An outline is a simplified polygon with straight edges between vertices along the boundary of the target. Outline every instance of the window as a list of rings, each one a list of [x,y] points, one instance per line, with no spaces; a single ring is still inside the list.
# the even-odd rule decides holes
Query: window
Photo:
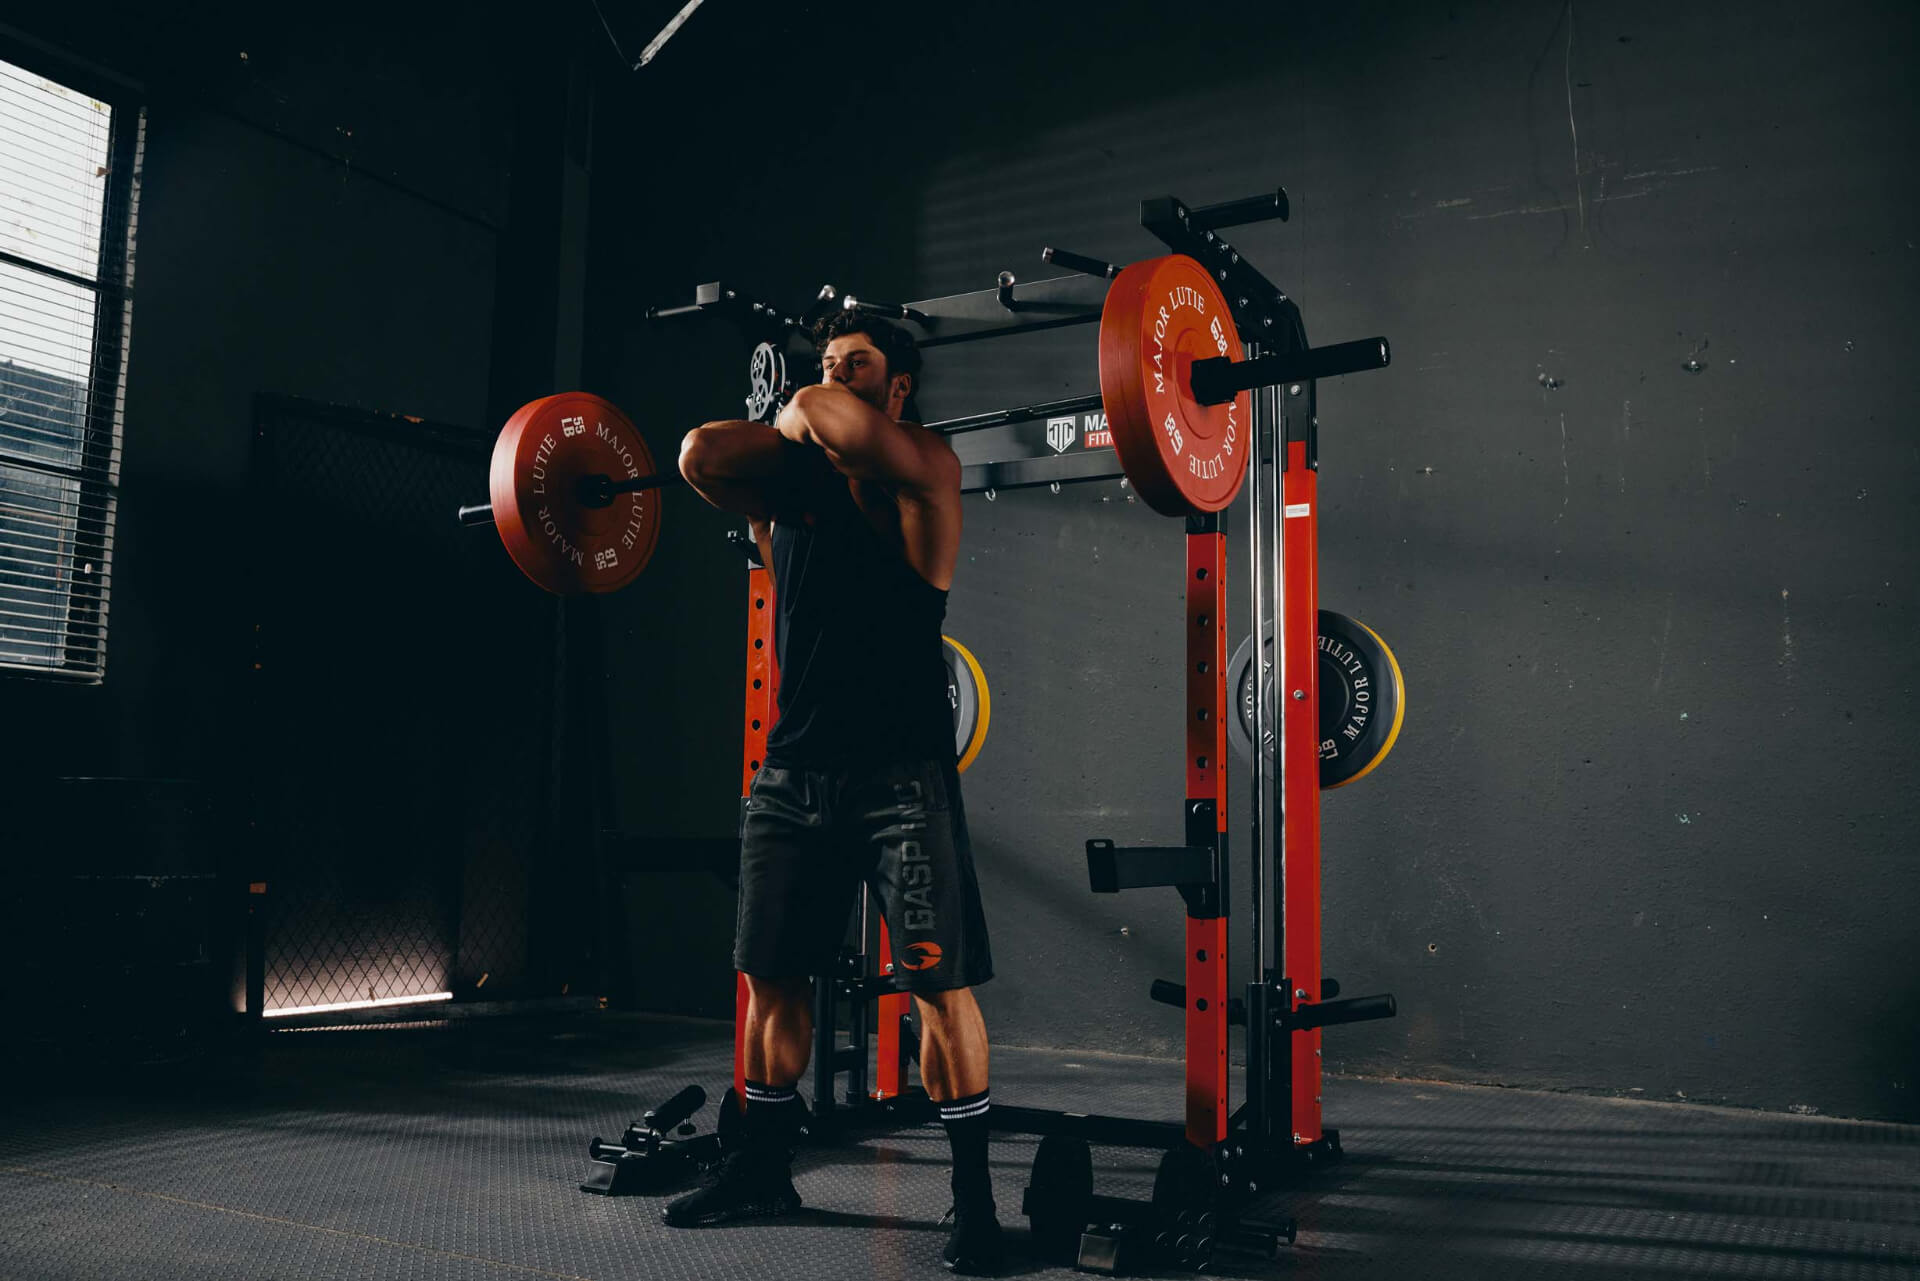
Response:
[[[103,100],[0,59],[0,670],[99,681],[104,673],[127,332],[132,300],[132,237],[142,126],[139,108]]]

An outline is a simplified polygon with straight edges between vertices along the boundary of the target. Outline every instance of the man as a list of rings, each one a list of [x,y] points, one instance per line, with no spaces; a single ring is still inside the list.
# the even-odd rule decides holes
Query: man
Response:
[[[742,1146],[726,1159],[716,1182],[665,1207],[668,1224],[694,1226],[799,1208],[790,1173],[791,1146],[803,1113],[796,1089],[812,1044],[811,976],[825,972],[843,937],[855,887],[864,881],[883,905],[899,972],[913,993],[921,1027],[921,1077],[947,1128],[953,1153],[954,1228],[941,1257],[948,1268],[972,1274],[998,1270],[1003,1249],[987,1167],[988,1042],[972,987],[991,978],[992,964],[962,809],[940,631],[961,534],[960,463],[946,438],[903,418],[916,385],[920,355],[907,333],[892,324],[843,311],[815,332],[825,378],[797,392],[771,427],[740,421],[707,424],[686,435],[680,455],[681,472],[709,503],[746,516],[775,582],[779,714],[745,808],[735,962],[748,988],[745,1040],[746,1110]]]

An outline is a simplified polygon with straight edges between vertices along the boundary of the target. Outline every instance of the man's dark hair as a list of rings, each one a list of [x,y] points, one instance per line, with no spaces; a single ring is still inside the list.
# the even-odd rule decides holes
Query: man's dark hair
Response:
[[[902,412],[907,419],[918,421],[917,396],[920,387],[921,353],[914,339],[902,328],[884,319],[859,312],[842,310],[832,313],[815,324],[812,333],[817,355],[824,356],[826,347],[835,338],[855,334],[865,335],[886,360],[888,378],[904,373],[913,376],[913,386]]]

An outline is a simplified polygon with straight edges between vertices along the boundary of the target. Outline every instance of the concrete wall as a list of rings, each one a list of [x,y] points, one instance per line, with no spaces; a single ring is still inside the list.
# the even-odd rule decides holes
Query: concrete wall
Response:
[[[646,326],[641,313],[716,278],[791,308],[824,283],[895,299],[986,287],[1002,267],[1035,279],[1044,243],[1125,261],[1157,251],[1135,222],[1140,197],[1217,201],[1284,183],[1295,215],[1234,236],[1327,343],[1382,332],[1396,345],[1392,370],[1322,386],[1322,599],[1385,634],[1408,674],[1409,718],[1392,760],[1325,804],[1325,965],[1351,992],[1396,991],[1401,1018],[1327,1033],[1332,1068],[1912,1119],[1920,1050],[1914,761],[1915,373],[1901,357],[1916,336],[1909,11],[1854,3],[1809,10],[1768,2],[1739,12],[1633,4],[1220,6],[1175,23],[1162,8],[981,4],[852,26],[780,6],[698,14],[644,73],[613,75],[594,127],[586,383],[628,406],[665,466],[687,426],[738,411],[748,349],[719,321]],[[177,25],[132,11],[105,25],[45,14],[33,32],[148,82],[150,107],[108,680],[95,689],[6,681],[4,764],[20,774],[224,777],[245,750],[248,604],[234,549],[265,535],[244,522],[252,397],[261,390],[477,426],[538,390],[573,325],[552,310],[563,265],[500,253],[506,228],[542,225],[567,242],[580,220],[510,197],[514,173],[579,173],[511,133],[544,58],[578,34],[420,23],[362,6],[297,20],[222,6]],[[1003,976],[982,995],[1000,1041],[1172,1054],[1176,1016],[1144,999],[1149,980],[1179,974],[1179,905],[1169,890],[1098,900],[1085,890],[1082,841],[1177,839],[1181,531],[1111,484],[971,499],[948,627],[982,659],[996,696],[992,734],[966,792]],[[733,912],[722,880],[646,863],[648,842],[724,840],[736,823],[744,572],[723,518],[676,495],[649,575],[604,606],[613,813],[636,863],[627,901],[708,923],[681,963],[722,965]],[[929,417],[1094,388],[1090,330],[939,353],[925,383]],[[1244,523],[1234,524],[1229,582],[1244,584]],[[595,25],[575,48],[607,66]]]
[[[881,298],[985,288],[1003,266],[1035,279],[1043,243],[1126,261],[1157,250],[1134,220],[1142,196],[1221,200],[1285,184],[1294,218],[1237,232],[1235,242],[1300,304],[1318,343],[1386,333],[1396,346],[1390,371],[1322,385],[1322,602],[1366,620],[1395,646],[1410,687],[1406,729],[1386,766],[1325,802],[1325,960],[1349,992],[1396,991],[1401,1018],[1327,1033],[1330,1068],[1912,1119],[1919,1070],[1913,748],[1916,376],[1900,356],[1916,334],[1909,13],[1889,6],[1698,8],[1508,3],[1218,10],[1186,26],[1124,9],[1049,9],[1045,25],[1002,5],[889,29],[859,47],[768,25],[796,67],[892,61],[892,80],[807,97],[785,76],[734,82],[658,126],[742,46],[743,32],[710,28],[631,83],[628,168],[690,194],[616,249],[635,309],[716,278],[793,307],[825,280]],[[1110,485],[972,499],[948,627],[981,657],[996,696],[992,737],[966,784],[1002,977],[982,997],[1002,1041],[1171,1054],[1178,1016],[1144,1000],[1149,980],[1179,974],[1179,906],[1171,890],[1097,900],[1085,890],[1082,841],[1177,838],[1181,531]],[[718,540],[727,522],[680,502],[655,576],[612,608],[628,660],[609,690],[649,731],[616,743],[629,829],[672,836],[725,835],[736,809],[742,570]],[[746,348],[706,321],[624,329],[608,382],[648,406],[658,451],[744,394]],[[929,417],[1095,387],[1090,330],[998,349],[939,352],[926,381]],[[1244,584],[1244,525],[1236,525],[1230,581]]]

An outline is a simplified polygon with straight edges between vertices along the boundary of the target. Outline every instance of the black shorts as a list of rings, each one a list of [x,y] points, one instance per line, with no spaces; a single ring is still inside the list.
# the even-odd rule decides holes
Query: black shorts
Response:
[[[812,771],[765,766],[755,775],[742,817],[741,877],[734,960],[736,969],[756,977],[785,978],[827,974],[845,936],[856,887],[864,882],[880,902],[888,926],[896,976],[912,991],[927,992],[975,986],[992,978],[991,955],[954,763],[929,760],[834,771]]]

